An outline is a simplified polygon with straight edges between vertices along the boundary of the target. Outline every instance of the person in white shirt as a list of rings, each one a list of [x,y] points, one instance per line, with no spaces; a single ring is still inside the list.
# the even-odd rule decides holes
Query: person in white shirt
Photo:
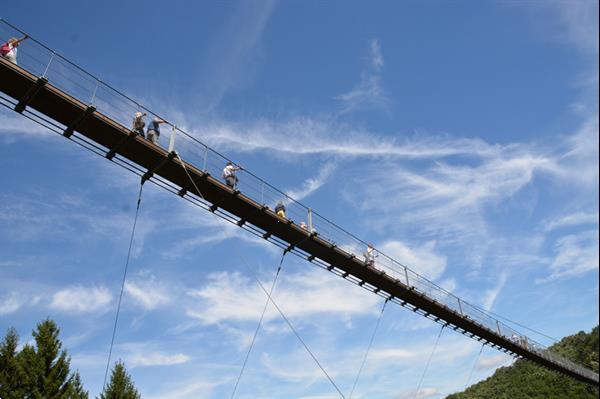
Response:
[[[146,113],[136,112],[134,116],[134,117],[132,125],[132,130],[142,137],[145,137],[144,131],[145,123],[143,120],[143,117],[146,116]]]
[[[237,171],[243,169],[241,166],[234,166],[232,162],[228,161],[223,171],[223,178],[228,186],[234,189],[235,189],[238,181],[238,179],[235,173]]]
[[[365,263],[367,266],[374,267],[375,263],[375,259],[377,255],[372,244],[368,244],[367,250],[364,254],[365,259]]]
[[[19,39],[12,37],[5,43],[0,46],[0,55],[15,64],[17,64],[17,48],[19,44],[30,37],[26,34],[23,38]]]

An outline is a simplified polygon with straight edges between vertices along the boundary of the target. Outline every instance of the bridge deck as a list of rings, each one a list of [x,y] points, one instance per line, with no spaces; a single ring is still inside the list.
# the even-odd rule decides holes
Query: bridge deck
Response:
[[[590,384],[598,385],[598,374],[574,369],[568,361],[549,357],[546,352],[515,342],[508,337],[481,324],[466,315],[441,303],[397,279],[376,268],[368,266],[360,259],[329,242],[325,237],[310,233],[296,224],[278,217],[272,210],[240,192],[236,192],[208,173],[187,162],[185,166],[201,192],[196,192],[179,160],[169,155],[168,151],[134,134],[126,127],[49,83],[0,57],[0,90],[25,105],[68,127],[73,127],[75,132],[111,151],[147,170],[152,170],[159,176],[186,192],[196,195],[239,218],[238,224],[250,224],[294,247],[329,265],[330,270],[334,268],[344,277],[359,281],[361,285],[372,286],[376,293],[408,303],[421,313],[434,319],[444,321],[449,327],[522,357]],[[65,135],[69,136],[71,132],[67,131]]]

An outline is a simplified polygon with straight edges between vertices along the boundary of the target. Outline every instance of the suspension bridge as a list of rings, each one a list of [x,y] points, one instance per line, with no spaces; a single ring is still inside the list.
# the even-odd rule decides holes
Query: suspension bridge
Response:
[[[365,261],[362,255],[368,244],[341,228],[318,213],[295,200],[246,169],[239,171],[239,183],[234,189],[223,182],[219,176],[228,159],[171,123],[170,137],[163,136],[156,144],[146,140],[128,127],[135,112],[143,112],[150,116],[166,120],[117,90],[35,39],[31,38],[18,47],[18,65],[0,56],[0,104],[21,114],[29,119],[140,176],[142,184],[148,181],[263,239],[379,296],[471,338],[518,358],[523,358],[591,385],[599,386],[598,374],[555,353],[502,321],[499,317],[454,295],[383,253],[377,252],[378,258],[375,264]],[[0,34],[5,38],[24,32],[4,20],[0,20]],[[286,217],[278,216],[270,206],[280,201],[286,204]]]

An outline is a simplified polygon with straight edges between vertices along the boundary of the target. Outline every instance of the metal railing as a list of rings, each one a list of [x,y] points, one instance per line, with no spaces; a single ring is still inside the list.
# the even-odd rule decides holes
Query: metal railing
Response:
[[[30,38],[20,44],[17,50],[18,65],[33,74],[45,77],[51,84],[83,102],[94,106],[96,110],[128,128],[132,128],[133,116],[136,112],[145,113],[147,122],[155,118],[167,121],[168,128],[163,127],[162,134],[157,141],[159,145],[170,150],[176,150],[183,159],[213,176],[220,177],[226,163],[230,160],[181,129],[172,121],[153,112],[141,104],[108,84],[35,39]],[[378,250],[375,267],[383,271],[399,283],[404,285],[483,327],[544,358],[591,378],[597,378],[597,374],[550,351],[544,346],[510,327],[480,308],[461,299]],[[360,259],[364,256],[368,244],[263,180],[245,168],[236,173],[239,179],[236,189],[257,202],[273,209],[278,202],[284,203],[286,208],[286,218],[299,225],[306,225],[307,231],[315,233],[322,239],[336,245],[341,250]],[[10,36],[20,36],[26,33],[0,18],[0,42],[5,42]]]

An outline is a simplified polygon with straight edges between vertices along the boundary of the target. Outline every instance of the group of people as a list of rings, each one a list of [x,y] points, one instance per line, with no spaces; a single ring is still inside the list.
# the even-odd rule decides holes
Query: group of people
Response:
[[[235,165],[229,160],[224,168],[222,176],[227,186],[235,190],[236,190],[239,179],[236,175],[236,171],[243,170],[243,166]],[[375,267],[375,259],[378,255],[373,245],[369,243],[365,252],[363,255],[365,264],[370,267]],[[275,214],[281,218],[286,219],[286,208],[283,202],[279,201],[274,208]],[[308,231],[309,229],[305,222],[301,220],[300,225],[301,229]],[[312,232],[314,232],[314,228]]]
[[[132,126],[132,130],[142,137],[146,138],[153,143],[157,145],[160,134],[160,125],[168,122],[156,117],[152,120],[148,125],[146,133],[144,131],[145,125],[145,121],[142,119],[148,114],[140,112],[135,112]]]
[[[6,59],[15,64],[17,64],[17,49],[21,42],[23,42],[30,37],[26,35],[19,39],[13,37],[11,38],[0,46],[0,56]]]
[[[144,118],[148,114],[140,112],[136,112],[133,119],[132,130],[142,137],[146,138],[153,143],[157,145],[160,134],[160,125],[168,122],[155,116],[146,128]],[[0,46],[0,55],[17,65],[17,47],[30,36],[26,35],[19,39],[15,38],[11,38]],[[236,189],[238,182],[237,171],[244,170],[242,166],[235,165],[229,160],[223,170],[223,179],[229,188]],[[377,255],[371,243],[364,254],[364,261],[367,266],[374,267],[375,259]],[[276,215],[284,219],[286,218],[286,208],[282,201],[279,201],[274,208]],[[308,231],[308,227],[303,220],[300,224],[301,228]]]

